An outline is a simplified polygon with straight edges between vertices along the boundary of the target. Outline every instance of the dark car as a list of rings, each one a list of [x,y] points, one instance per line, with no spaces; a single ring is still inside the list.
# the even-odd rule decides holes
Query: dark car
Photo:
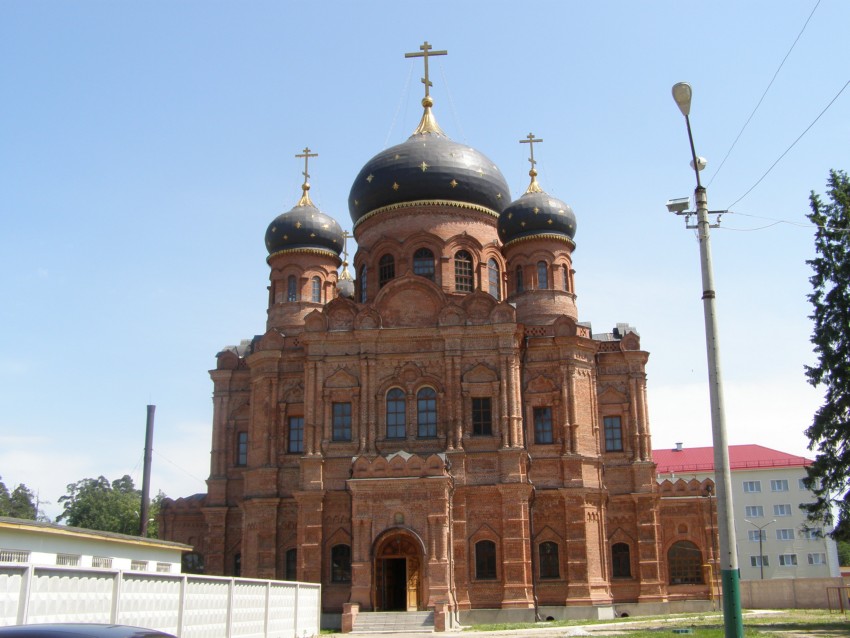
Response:
[[[0,638],[141,638],[177,638],[171,634],[155,630],[123,625],[87,623],[46,623],[0,627]]]

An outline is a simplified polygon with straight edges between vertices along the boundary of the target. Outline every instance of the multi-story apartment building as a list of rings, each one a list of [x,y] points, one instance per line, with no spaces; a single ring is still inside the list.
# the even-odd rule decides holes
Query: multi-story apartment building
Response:
[[[827,530],[813,527],[807,523],[805,512],[799,508],[801,504],[815,499],[803,483],[810,460],[758,445],[731,445],[729,449],[737,549],[742,579],[840,577],[836,543],[826,535]],[[713,447],[685,448],[678,442],[675,449],[653,450],[653,458],[657,465],[657,478],[660,483],[667,481],[714,478]]]

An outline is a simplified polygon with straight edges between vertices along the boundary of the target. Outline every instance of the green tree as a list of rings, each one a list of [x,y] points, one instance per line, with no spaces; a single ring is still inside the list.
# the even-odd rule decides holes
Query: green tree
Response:
[[[815,241],[816,257],[807,262],[815,271],[810,280],[814,290],[808,297],[813,306],[814,329],[811,339],[818,357],[817,365],[805,367],[809,383],[825,389],[825,400],[814,416],[812,424],[806,431],[810,449],[817,448],[816,458],[808,470],[807,485],[815,494],[815,501],[802,506],[813,523],[834,525],[833,537],[837,540],[850,540],[850,417],[850,182],[845,171],[830,171],[827,194],[829,201],[825,202],[812,191],[810,198],[811,213],[807,217],[816,226]]]
[[[130,476],[126,475],[110,483],[103,475],[95,479],[89,478],[67,485],[67,493],[58,499],[64,510],[55,520],[72,526],[131,535],[138,535],[141,504],[141,491],[136,489]],[[149,517],[156,519],[158,512],[158,503],[165,497],[160,493],[150,506]],[[148,537],[156,537],[157,527],[149,524]]]
[[[0,516],[35,520],[38,513],[34,495],[31,490],[21,483],[10,492],[1,479],[0,481]]]
[[[838,541],[837,544],[838,551],[839,561],[840,566],[850,566],[850,541]]]

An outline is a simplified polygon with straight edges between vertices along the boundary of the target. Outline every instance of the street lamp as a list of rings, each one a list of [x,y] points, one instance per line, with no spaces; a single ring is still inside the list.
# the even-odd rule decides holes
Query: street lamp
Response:
[[[764,568],[763,541],[763,535],[762,530],[771,524],[776,523],[775,519],[760,526],[749,519],[743,519],[748,523],[756,527],[759,533],[759,553],[760,575],[760,579],[764,580]]]
[[[715,313],[715,295],[710,247],[708,210],[706,190],[701,184],[699,172],[707,163],[696,155],[689,117],[692,93],[690,85],[682,82],[672,86],[673,97],[686,121],[696,181],[695,198],[703,290],[703,301],[707,354],[717,504],[720,550],[721,581],[725,632],[725,638],[742,638],[744,634],[740,594],[740,577],[736,550],[730,466],[726,434],[724,404],[720,368],[718,336]],[[694,213],[685,210],[688,203],[674,199],[667,202],[668,210],[677,214],[689,216]]]

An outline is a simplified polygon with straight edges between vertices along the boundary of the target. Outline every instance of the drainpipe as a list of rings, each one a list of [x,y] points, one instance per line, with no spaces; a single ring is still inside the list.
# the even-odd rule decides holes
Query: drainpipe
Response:
[[[539,603],[536,589],[534,541],[534,506],[536,498],[536,489],[531,478],[532,458],[528,450],[524,420],[526,406],[524,386],[522,380],[526,362],[529,336],[525,335],[523,340],[520,371],[520,410],[522,441],[522,446],[526,452],[526,480],[531,489],[531,495],[529,499],[529,554],[531,573],[531,584],[534,609],[534,617],[536,622],[541,620],[539,612]]]
[[[459,611],[456,596],[454,553],[453,514],[453,500],[456,486],[454,477],[451,472],[451,460],[447,456],[446,461],[446,470],[450,483],[448,503],[449,541],[448,557],[449,565],[449,590],[452,606],[453,625],[455,629],[460,626],[459,615]]]

